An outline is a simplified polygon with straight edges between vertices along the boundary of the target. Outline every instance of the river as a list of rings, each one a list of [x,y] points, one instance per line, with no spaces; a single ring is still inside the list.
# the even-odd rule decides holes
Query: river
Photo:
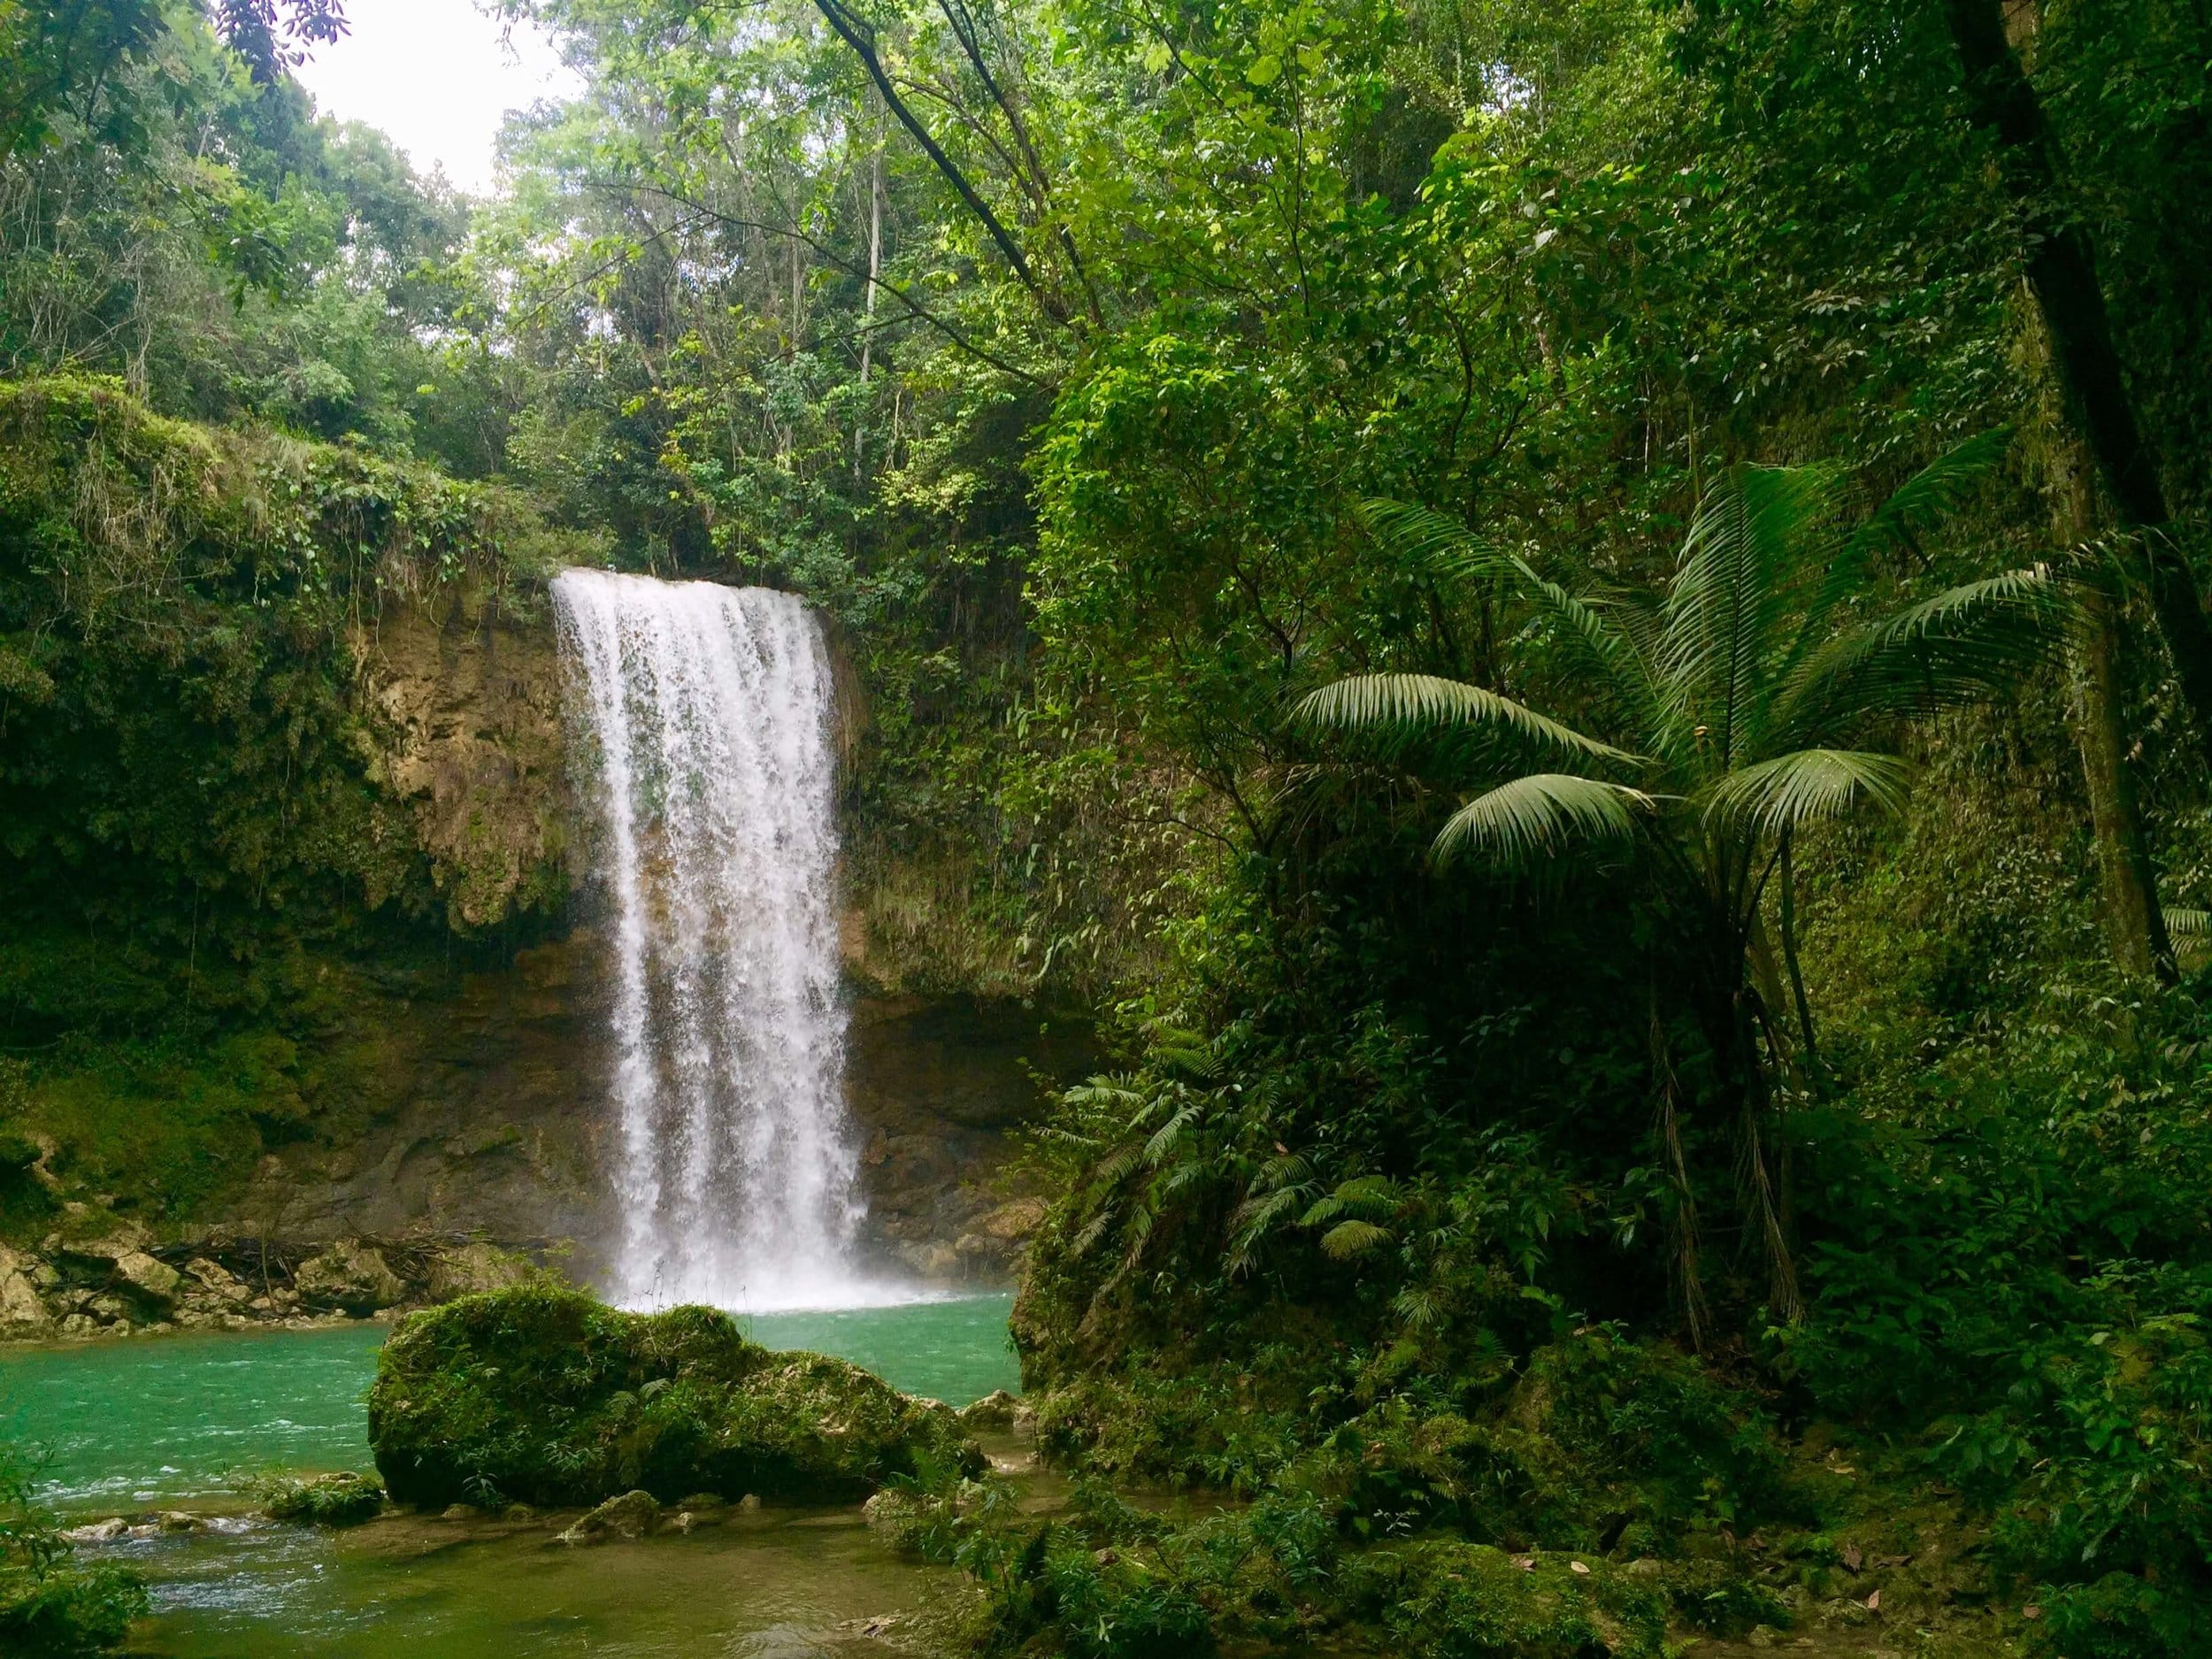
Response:
[[[574,1550],[552,1542],[556,1525],[392,1515],[344,1532],[254,1520],[240,1487],[257,1473],[368,1468],[364,1404],[384,1327],[365,1324],[309,1332],[184,1335],[0,1351],[0,1432],[39,1458],[40,1502],[72,1520],[174,1509],[203,1517],[201,1529],[86,1548],[140,1567],[152,1585],[156,1612],[135,1632],[131,1652],[183,1659],[482,1659],[511,1655],[787,1655],[883,1651],[882,1622],[911,1609],[941,1575],[895,1557],[868,1530],[856,1508],[739,1509],[693,1533]],[[1009,1298],[1000,1295],[833,1312],[757,1315],[743,1321],[753,1339],[772,1348],[809,1348],[853,1359],[906,1390],[961,1404],[1018,1381],[1006,1335]]]

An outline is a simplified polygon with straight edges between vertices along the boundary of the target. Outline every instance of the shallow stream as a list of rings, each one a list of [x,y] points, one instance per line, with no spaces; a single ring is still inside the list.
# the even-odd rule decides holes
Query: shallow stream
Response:
[[[211,1517],[205,1530],[93,1547],[142,1568],[152,1584],[156,1609],[132,1651],[192,1659],[481,1658],[486,1655],[788,1655],[880,1651],[868,1627],[920,1601],[933,1574],[893,1556],[868,1532],[856,1508],[745,1511],[692,1534],[573,1550],[551,1544],[552,1527],[393,1516],[345,1532],[250,1520],[237,1485],[259,1472],[369,1468],[363,1398],[385,1330],[358,1325],[309,1332],[162,1337],[0,1352],[0,1434],[41,1456],[41,1502],[72,1519],[183,1508]],[[990,1296],[870,1310],[755,1316],[744,1322],[754,1339],[775,1348],[809,1348],[853,1359],[903,1389],[962,1404],[1018,1380],[1006,1337],[1009,1298]]]

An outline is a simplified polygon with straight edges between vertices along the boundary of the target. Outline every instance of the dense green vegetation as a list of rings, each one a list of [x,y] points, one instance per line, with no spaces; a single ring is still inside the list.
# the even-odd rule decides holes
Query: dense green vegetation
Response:
[[[111,1648],[122,1643],[132,1620],[145,1612],[149,1600],[139,1577],[130,1570],[109,1562],[86,1568],[73,1561],[70,1543],[61,1537],[53,1521],[31,1504],[28,1476],[10,1452],[0,1463],[0,1636],[6,1640],[8,1652],[35,1659],[67,1659],[81,1653]]]
[[[982,1470],[949,1408],[902,1395],[860,1368],[823,1355],[772,1353],[744,1340],[728,1314],[695,1307],[649,1315],[618,1312],[575,1290],[537,1284],[472,1295],[406,1317],[380,1352],[377,1380],[369,1395],[369,1432],[385,1486],[396,1501],[421,1507],[588,1506],[636,1490],[669,1502],[696,1494],[826,1501],[864,1496],[895,1479],[942,1480]]]
[[[1345,1628],[1433,1653],[1657,1653],[1667,1632],[1828,1619],[1839,1642],[2004,1652],[2100,1659],[2195,1653],[2212,1623],[2212,1241],[2205,1212],[2212,642],[2201,601],[2212,469],[2212,25],[2170,3],[1393,0],[995,1],[507,0],[555,33],[587,90],[511,124],[503,192],[471,204],[306,107],[282,57],[328,33],[325,7],[0,6],[0,1098],[111,1191],[180,1217],[335,1096],[325,965],[508,944],[559,900],[549,881],[493,927],[471,921],[363,758],[348,632],[388,603],[532,604],[531,575],[565,557],[797,588],[840,621],[872,710],[853,773],[854,876],[910,984],[1084,1001],[1108,1016],[1117,1069],[1069,1095],[1035,1150],[1061,1194],[1031,1258],[1017,1326],[1047,1446],[1087,1481],[1069,1518],[1039,1525],[987,1486],[910,1498],[902,1532],[974,1572],[985,1648],[1132,1655]],[[1249,1505],[1204,1521],[1129,1509],[1114,1481],[1236,1490]],[[111,50],[57,58],[64,21]]]

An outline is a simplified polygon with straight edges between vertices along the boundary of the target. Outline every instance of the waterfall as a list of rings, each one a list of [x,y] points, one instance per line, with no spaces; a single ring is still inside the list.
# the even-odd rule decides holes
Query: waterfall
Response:
[[[853,1271],[856,1158],[841,1094],[845,1018],[839,997],[832,674],[820,628],[799,599],[775,592],[571,569],[552,584],[570,702],[572,766],[588,826],[590,879],[606,918],[611,957],[611,1092],[619,1135],[614,1175],[621,1216],[611,1263],[612,1298],[639,1307],[691,1302],[752,1310],[849,1304],[865,1294]]]

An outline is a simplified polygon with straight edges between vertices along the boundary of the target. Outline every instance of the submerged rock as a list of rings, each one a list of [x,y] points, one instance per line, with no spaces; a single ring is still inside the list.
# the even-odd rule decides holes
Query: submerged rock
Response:
[[[649,1316],[618,1312],[579,1292],[537,1284],[472,1296],[403,1318],[382,1349],[369,1402],[370,1441],[393,1499],[420,1508],[503,1500],[557,1508],[594,1503],[636,1490],[665,1502],[693,1494],[830,1501],[860,1498],[894,1478],[979,1473],[983,1462],[948,1407],[904,1396],[858,1366],[815,1354],[776,1354],[745,1340],[727,1315],[695,1306]]]
[[[614,1537],[633,1540],[641,1538],[655,1530],[659,1522],[660,1505],[649,1492],[634,1489],[601,1503],[556,1538],[558,1542],[572,1546],[595,1544]],[[689,1515],[680,1517],[687,1532]]]

